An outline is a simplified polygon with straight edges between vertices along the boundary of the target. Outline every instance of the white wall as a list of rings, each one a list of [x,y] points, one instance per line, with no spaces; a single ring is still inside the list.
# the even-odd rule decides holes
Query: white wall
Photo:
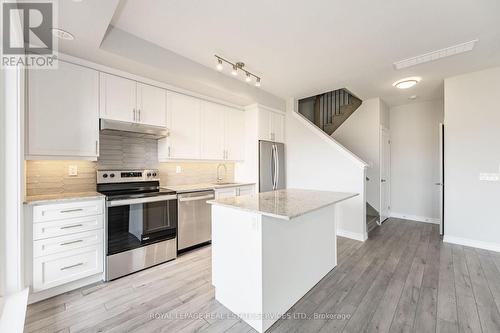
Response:
[[[390,108],[391,150],[391,211],[398,216],[404,215],[428,219],[439,219],[439,188],[435,184],[439,179],[439,123],[443,122],[444,113],[443,100],[407,104]]]
[[[445,114],[445,241],[455,242],[500,251],[500,231],[499,212],[498,208],[500,204],[500,182],[488,182],[479,180],[479,173],[500,173],[500,67],[483,71],[471,73],[446,79],[444,104]]]
[[[378,211],[380,211],[380,145],[379,141],[380,131],[380,126],[382,122],[381,109],[384,108],[384,115],[383,120],[388,126],[388,113],[384,103],[378,97],[373,99],[365,100],[361,105],[332,135],[333,138],[362,159],[370,165],[367,171],[367,176],[369,180],[366,185],[367,189],[367,202]]]
[[[366,233],[365,176],[364,163],[349,153],[340,145],[314,125],[301,116],[295,113],[296,104],[291,102],[287,106],[286,129],[287,188],[296,188],[350,192],[360,193],[360,195],[339,204],[337,212],[339,234],[348,237],[360,240],[366,240]]]

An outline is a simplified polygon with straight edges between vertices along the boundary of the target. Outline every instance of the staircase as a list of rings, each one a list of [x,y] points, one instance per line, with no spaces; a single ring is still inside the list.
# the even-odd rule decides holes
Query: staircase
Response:
[[[366,214],[367,232],[369,233],[378,226],[378,222],[380,218],[379,214],[376,209],[373,208],[370,204],[366,203]]]
[[[361,105],[362,101],[345,89],[339,89],[337,90],[299,100],[299,112],[330,136],[335,130],[341,126],[343,122],[347,120],[356,110]]]

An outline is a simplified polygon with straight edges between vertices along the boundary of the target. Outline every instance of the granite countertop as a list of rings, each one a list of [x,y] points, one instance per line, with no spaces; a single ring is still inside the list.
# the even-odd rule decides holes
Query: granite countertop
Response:
[[[76,200],[89,199],[104,198],[105,196],[97,192],[80,192],[76,193],[63,193],[42,195],[26,196],[23,203],[32,205],[48,203],[58,201],[69,201]]]
[[[223,184],[211,183],[187,184],[183,185],[163,185],[160,187],[167,189],[173,190],[179,193],[193,192],[207,190],[213,190],[221,188],[226,188],[243,186],[248,185],[255,185],[255,183],[240,183],[234,182],[236,183],[227,183]]]
[[[323,191],[296,189],[285,189],[275,191],[267,192],[251,195],[218,199],[208,201],[210,204],[243,210],[281,219],[288,220],[325,207],[348,199],[357,196],[357,193],[352,193]]]

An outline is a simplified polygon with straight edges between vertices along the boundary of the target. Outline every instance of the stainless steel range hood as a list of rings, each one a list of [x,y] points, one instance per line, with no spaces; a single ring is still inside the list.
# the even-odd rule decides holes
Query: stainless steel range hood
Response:
[[[142,124],[125,122],[113,120],[104,119],[100,119],[100,129],[101,133],[108,134],[112,134],[124,136],[133,137],[155,139],[159,139],[164,138],[168,136],[168,131],[165,127]]]

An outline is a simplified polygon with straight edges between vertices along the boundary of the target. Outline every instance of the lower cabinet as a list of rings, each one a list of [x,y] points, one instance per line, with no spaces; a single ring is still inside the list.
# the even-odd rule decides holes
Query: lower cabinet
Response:
[[[228,187],[215,189],[215,199],[219,199],[223,198],[241,196],[254,194],[255,192],[255,185],[242,185],[244,186]]]
[[[27,235],[26,243],[30,245],[27,249],[28,256],[27,265],[32,266],[25,271],[31,271],[30,283],[34,293],[56,287],[104,272],[104,199],[99,199],[69,201],[25,206],[26,216],[30,218],[26,221],[28,230],[32,230]]]

